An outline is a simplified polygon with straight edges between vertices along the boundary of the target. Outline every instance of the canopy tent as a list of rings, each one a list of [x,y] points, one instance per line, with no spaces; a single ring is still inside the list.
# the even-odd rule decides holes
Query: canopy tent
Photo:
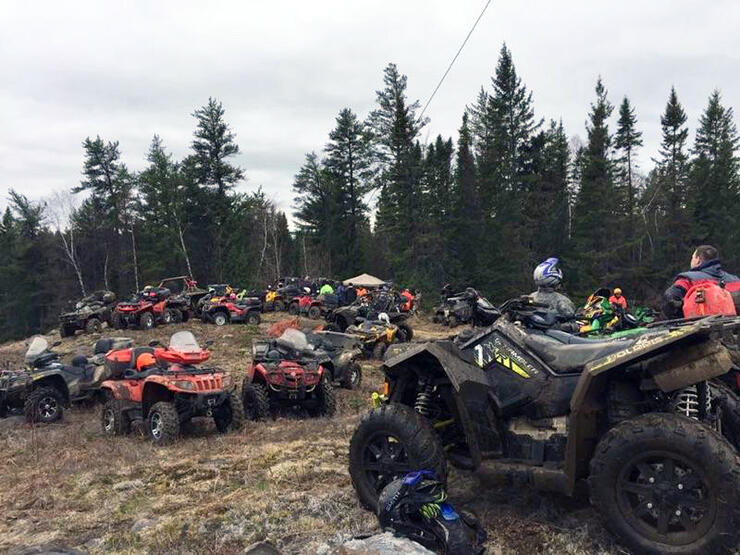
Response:
[[[384,285],[386,282],[374,276],[365,273],[346,280],[342,283],[345,285],[353,284],[354,286],[373,287],[378,287]]]

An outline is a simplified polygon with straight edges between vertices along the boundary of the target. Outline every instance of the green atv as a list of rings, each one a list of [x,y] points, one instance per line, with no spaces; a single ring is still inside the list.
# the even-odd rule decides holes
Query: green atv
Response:
[[[60,420],[63,416],[64,408],[69,408],[72,403],[81,403],[102,401],[100,385],[108,377],[104,362],[104,354],[111,349],[129,346],[133,343],[131,339],[125,338],[102,339],[96,342],[92,360],[81,355],[74,358],[68,366],[61,362],[59,354],[50,349],[62,343],[56,342],[50,346],[44,337],[36,336],[31,341],[25,355],[25,368],[18,370],[4,370],[0,372],[0,418],[15,413],[23,413],[29,423],[50,423]]]

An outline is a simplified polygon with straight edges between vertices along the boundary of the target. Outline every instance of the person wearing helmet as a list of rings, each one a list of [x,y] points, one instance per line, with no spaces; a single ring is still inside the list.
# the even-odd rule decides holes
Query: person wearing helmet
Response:
[[[621,288],[617,287],[613,290],[613,294],[609,297],[609,301],[612,305],[616,305],[620,307],[624,310],[627,310],[628,306],[626,299],[623,295]]]
[[[157,362],[155,356],[151,353],[146,352],[139,355],[136,360],[136,368],[138,372],[143,372],[148,370],[156,366]]]
[[[538,265],[533,272],[533,277],[537,290],[530,295],[534,302],[547,305],[549,309],[555,312],[561,317],[565,319],[572,319],[575,314],[575,305],[568,297],[558,292],[562,282],[563,276],[562,272],[558,266],[559,262],[559,258],[551,257]]]

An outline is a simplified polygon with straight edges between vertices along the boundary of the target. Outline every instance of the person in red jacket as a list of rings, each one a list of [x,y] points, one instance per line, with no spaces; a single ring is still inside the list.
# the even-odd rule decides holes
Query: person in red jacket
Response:
[[[620,306],[623,310],[627,310],[628,304],[625,297],[623,296],[621,288],[617,287],[613,290],[613,294],[610,296],[609,301],[611,304]]]

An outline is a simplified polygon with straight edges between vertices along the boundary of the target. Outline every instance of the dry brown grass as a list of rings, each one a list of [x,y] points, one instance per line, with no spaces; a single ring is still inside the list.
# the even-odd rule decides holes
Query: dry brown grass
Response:
[[[361,390],[339,390],[339,414],[333,419],[284,418],[250,425],[241,433],[218,436],[211,422],[201,421],[177,445],[157,449],[142,435],[111,439],[101,436],[98,410],[72,409],[61,424],[31,427],[14,417],[0,422],[0,444],[5,470],[0,488],[0,551],[30,545],[51,543],[98,553],[240,553],[253,542],[267,539],[288,553],[311,553],[320,544],[377,529],[374,516],[359,507],[347,473],[349,439],[361,414],[368,408],[367,396],[382,379],[377,365],[366,366]],[[473,474],[453,470],[450,486],[452,500],[476,510],[487,527],[491,553],[618,553],[585,502],[511,487],[485,488]],[[242,325],[220,328],[195,323],[191,326],[199,340],[214,339],[214,362],[237,376],[246,368],[252,338],[258,331]],[[77,336],[59,348],[64,353],[88,352],[93,342],[89,336]],[[0,346],[0,361],[21,359],[24,348],[21,342]],[[167,339],[175,328],[162,327],[150,333],[129,332],[136,340]],[[449,331],[416,321],[420,338],[445,337]]]

